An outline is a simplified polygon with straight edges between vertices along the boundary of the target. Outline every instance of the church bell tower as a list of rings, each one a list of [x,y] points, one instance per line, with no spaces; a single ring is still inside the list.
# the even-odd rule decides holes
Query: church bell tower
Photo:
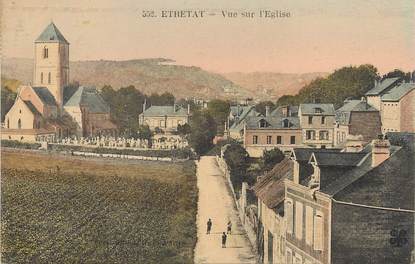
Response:
[[[63,100],[63,89],[69,82],[69,42],[64,37],[52,21],[34,42],[34,67],[33,86],[46,87],[54,97],[57,105],[59,114],[62,114]]]

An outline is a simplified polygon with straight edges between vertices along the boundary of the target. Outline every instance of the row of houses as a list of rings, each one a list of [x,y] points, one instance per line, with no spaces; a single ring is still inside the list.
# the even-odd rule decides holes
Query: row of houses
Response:
[[[357,146],[353,144],[342,149],[294,148],[289,156],[258,180],[253,189],[258,198],[258,249],[263,263],[309,264],[344,263],[412,263],[415,259],[415,246],[414,242],[415,232],[415,166],[415,133],[388,133],[389,138],[374,139],[370,144]]]
[[[336,110],[332,104],[301,104],[297,106],[281,106],[271,112],[267,107],[265,115],[258,113],[253,106],[232,107],[229,120],[232,124],[227,131],[229,137],[242,141],[248,153],[253,157],[260,157],[264,151],[277,147],[284,151],[290,151],[294,148],[302,147],[323,148],[343,147],[349,137],[356,137],[361,141],[367,143],[382,133],[393,132],[415,132],[415,82],[406,83],[397,78],[389,78],[375,84],[374,88],[366,93],[365,97],[360,100],[345,100],[344,105]]]

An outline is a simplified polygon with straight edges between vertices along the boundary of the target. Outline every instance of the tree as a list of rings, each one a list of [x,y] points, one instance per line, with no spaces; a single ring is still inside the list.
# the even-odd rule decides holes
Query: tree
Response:
[[[175,101],[175,98],[173,94],[166,92],[160,95],[159,95],[156,93],[151,94],[149,98],[149,102],[151,105],[162,106],[169,105],[173,105]]]
[[[273,102],[269,101],[263,101],[255,105],[255,110],[265,116],[266,111],[266,107],[269,107],[270,111],[269,109],[270,112],[274,110],[275,108],[275,104]]]
[[[208,102],[207,112],[208,111],[209,113],[213,118],[219,131],[217,132],[222,132],[224,129],[224,124],[227,119],[229,115],[230,109],[230,104],[228,101],[218,100],[220,99],[215,99]]]
[[[247,170],[249,163],[249,156],[246,150],[239,144],[230,144],[229,146],[228,144],[224,153],[224,158],[226,162],[229,167],[231,176],[230,178],[232,183],[235,190],[240,190],[241,188],[242,182],[246,181],[246,182],[250,183],[247,174]]]
[[[191,129],[190,125],[186,123],[186,124],[181,125],[180,123],[177,127],[177,130],[178,134],[183,136],[187,135],[191,133]]]
[[[190,124],[191,132],[189,138],[189,143],[197,154],[202,154],[208,151],[213,145],[212,141],[216,134],[216,124],[214,120],[210,114],[206,111],[198,111],[193,114]]]
[[[138,138],[141,140],[147,140],[148,142],[148,147],[152,147],[151,146],[152,133],[148,125],[140,125],[138,129]]]
[[[411,81],[411,72],[408,72],[406,73],[399,69],[396,69],[392,71],[384,75],[383,74],[382,80],[386,79],[387,78],[394,78],[398,77],[407,82]]]
[[[269,150],[265,150],[263,153],[262,162],[263,160],[263,169],[266,170],[271,170],[274,166],[282,161],[285,157],[285,156],[282,151],[278,148],[276,148]]]

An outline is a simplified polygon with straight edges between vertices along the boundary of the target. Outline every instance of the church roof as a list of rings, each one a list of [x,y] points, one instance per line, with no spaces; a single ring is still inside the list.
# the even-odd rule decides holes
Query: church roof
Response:
[[[33,87],[34,92],[36,93],[43,103],[48,105],[52,105],[56,106],[56,102],[54,97],[49,90],[45,87]]]
[[[32,113],[36,115],[41,115],[41,114],[31,102],[26,100],[22,100]]]
[[[95,88],[89,87],[80,86],[78,89],[64,105],[66,107],[72,107],[74,106],[79,107],[84,106],[82,107],[87,107],[90,113],[108,113],[110,110],[107,104],[98,93]]]
[[[35,43],[42,42],[59,42],[67,44],[69,44],[69,43],[58,29],[54,23],[52,22],[51,22],[40,35],[35,41]]]

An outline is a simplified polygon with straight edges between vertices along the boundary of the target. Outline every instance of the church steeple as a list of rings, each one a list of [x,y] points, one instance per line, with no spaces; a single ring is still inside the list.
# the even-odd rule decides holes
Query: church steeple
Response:
[[[61,113],[63,106],[63,89],[69,82],[69,43],[53,22],[51,22],[43,31],[35,41],[34,68],[34,73],[33,82],[34,86],[46,87],[55,98],[58,108],[58,112]]]

